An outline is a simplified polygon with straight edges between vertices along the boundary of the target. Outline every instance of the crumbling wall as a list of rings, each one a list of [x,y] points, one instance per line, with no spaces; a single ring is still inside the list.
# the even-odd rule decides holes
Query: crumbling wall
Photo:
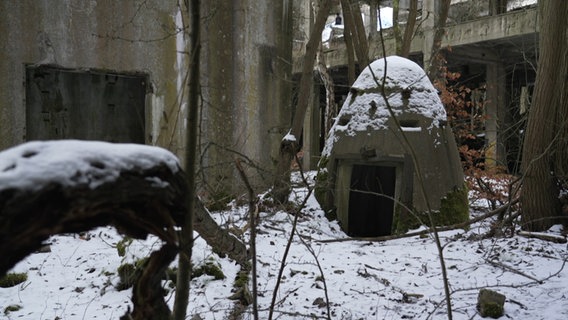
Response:
[[[180,155],[183,150],[180,132],[183,128],[179,121],[180,117],[178,96],[185,87],[179,75],[186,67],[183,61],[184,39],[176,31],[181,23],[179,8],[176,1],[84,1],[62,0],[58,1],[40,0],[25,0],[21,1],[0,1],[0,42],[3,46],[0,55],[0,150],[26,141],[25,80],[27,66],[52,65],[70,70],[85,71],[92,69],[114,73],[133,73],[148,75],[145,112],[146,123],[145,142],[164,146]]]

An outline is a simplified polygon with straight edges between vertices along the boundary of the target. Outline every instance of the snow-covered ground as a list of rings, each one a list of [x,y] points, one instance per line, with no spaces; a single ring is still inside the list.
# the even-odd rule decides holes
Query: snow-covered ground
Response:
[[[447,319],[439,257],[432,237],[414,237],[375,243],[354,241],[324,243],[317,240],[347,237],[336,223],[327,221],[312,194],[298,221],[298,235],[294,239],[277,296],[275,319],[303,319],[326,318],[325,295],[326,286],[332,319]],[[28,273],[28,280],[18,286],[0,289],[0,319],[117,319],[130,307],[130,290],[117,291],[118,276],[116,270],[119,265],[145,256],[161,244],[156,238],[132,242],[124,257],[119,256],[115,245],[123,238],[112,228],[101,228],[79,235],[61,235],[50,238],[51,252],[33,254],[17,265],[12,271]],[[504,319],[568,319],[568,269],[565,265],[568,254],[566,245],[518,236],[478,240],[476,236],[487,231],[490,220],[476,224],[468,231],[458,230],[440,233],[450,283],[454,319],[482,319],[476,312],[476,299],[480,288],[490,288],[506,295]],[[201,238],[197,237],[193,253],[194,264],[198,265],[212,259],[220,264],[226,278],[215,281],[210,275],[192,279],[188,319],[226,319],[235,302],[227,298],[232,295],[233,281],[240,268],[227,258],[218,257]],[[290,234],[293,216],[285,212],[265,210],[262,215],[257,237],[258,280],[260,319],[266,319],[286,243]],[[219,223],[236,228],[245,226],[246,207],[234,206],[228,211],[213,213]],[[298,187],[292,196],[299,203],[305,195],[306,188]],[[22,306],[21,310],[4,313],[5,308],[12,305]],[[556,225],[549,233],[560,234],[561,228]],[[173,305],[173,292],[169,291],[168,302]],[[250,308],[243,318],[252,319]],[[321,275],[317,263],[324,271]]]

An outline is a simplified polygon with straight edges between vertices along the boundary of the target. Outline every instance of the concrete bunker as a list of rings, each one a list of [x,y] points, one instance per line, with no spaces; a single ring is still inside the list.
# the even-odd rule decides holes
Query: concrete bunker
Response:
[[[463,221],[468,218],[467,195],[459,156],[454,137],[447,123],[445,110],[435,89],[420,66],[405,58],[393,56],[377,60],[364,70],[355,82],[330,132],[319,163],[319,170],[316,183],[316,196],[329,218],[337,218],[345,232],[352,236],[380,236],[404,232],[409,229],[428,223],[427,212],[431,212],[436,224],[445,225]]]

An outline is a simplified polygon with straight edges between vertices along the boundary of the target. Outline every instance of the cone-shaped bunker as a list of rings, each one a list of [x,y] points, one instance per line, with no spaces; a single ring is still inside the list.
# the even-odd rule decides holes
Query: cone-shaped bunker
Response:
[[[398,56],[389,56],[375,61],[365,68],[353,85],[347,98],[331,130],[320,162],[316,185],[316,197],[330,218],[337,218],[346,232],[353,236],[378,236],[404,232],[410,228],[429,223],[428,212],[432,213],[436,225],[446,225],[463,221],[468,218],[467,195],[459,156],[454,137],[446,121],[446,113],[437,92],[421,67],[409,60]]]

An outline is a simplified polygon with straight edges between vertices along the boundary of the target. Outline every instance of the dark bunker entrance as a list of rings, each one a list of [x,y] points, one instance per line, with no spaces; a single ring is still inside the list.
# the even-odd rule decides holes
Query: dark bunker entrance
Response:
[[[368,237],[390,235],[392,230],[396,175],[396,167],[390,166],[354,165],[352,169],[349,198],[349,205],[348,232],[351,236]]]

